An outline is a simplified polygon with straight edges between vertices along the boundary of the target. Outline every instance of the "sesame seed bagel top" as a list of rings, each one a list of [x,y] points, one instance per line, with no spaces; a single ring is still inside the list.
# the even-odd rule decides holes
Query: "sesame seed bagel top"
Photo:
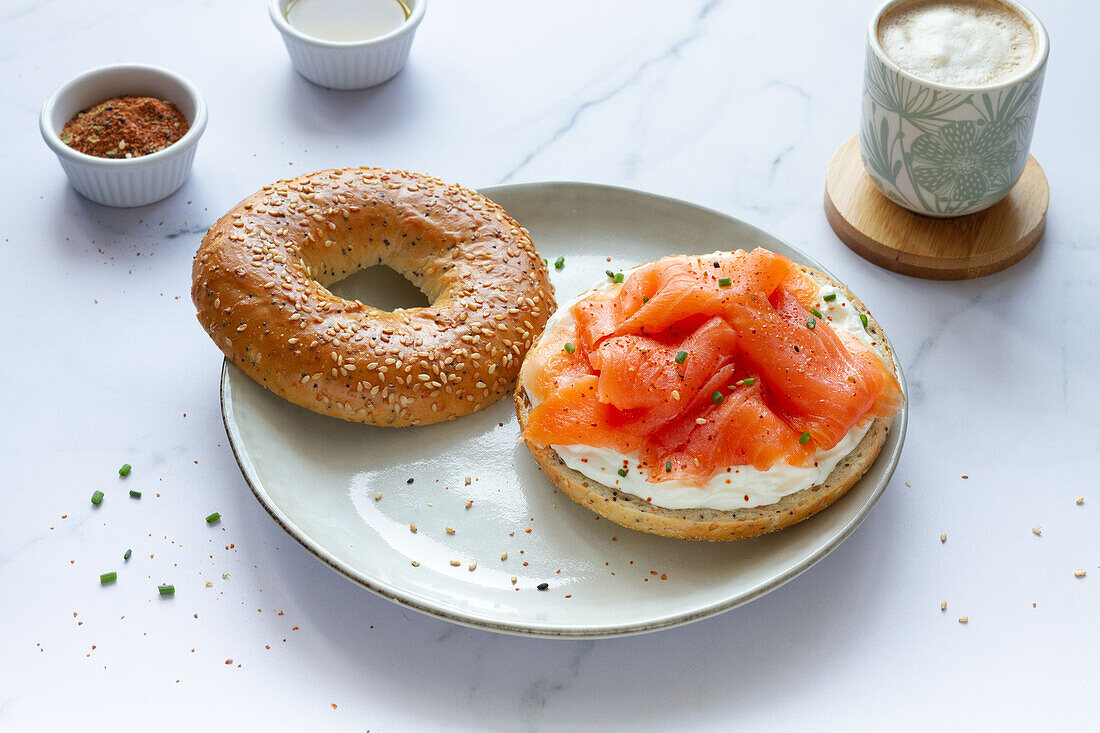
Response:
[[[225,355],[253,379],[287,400],[322,414],[375,425],[400,426],[433,423],[475,412],[509,392],[528,349],[556,308],[546,268],[526,232],[496,204],[469,189],[410,172],[357,168],[326,170],[265,186],[217,221],[206,234],[194,259],[192,292],[198,319]],[[388,265],[423,290],[432,305],[390,312],[337,296],[325,287],[360,269],[378,264]]]

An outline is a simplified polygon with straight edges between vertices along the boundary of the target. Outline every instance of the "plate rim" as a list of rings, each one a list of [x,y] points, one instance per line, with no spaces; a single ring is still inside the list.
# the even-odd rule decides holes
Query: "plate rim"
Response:
[[[248,457],[242,455],[243,439],[240,434],[231,400],[230,361],[224,357],[220,378],[219,398],[223,424],[233,456],[252,494],[273,520],[307,551],[337,573],[383,598],[433,617],[468,627],[519,636],[547,638],[597,639],[637,635],[679,626],[726,612],[757,599],[793,580],[825,558],[855,531],[872,511],[889,484],[898,465],[907,429],[909,408],[907,385],[900,361],[895,357],[899,380],[906,402],[890,424],[897,443],[888,456],[880,454],[872,465],[886,459],[887,464],[882,478],[871,494],[838,531],[812,553],[753,588],[722,601],[679,614],[670,614],[647,622],[569,627],[551,624],[517,624],[488,619],[473,613],[466,614],[434,606],[411,593],[402,594],[398,589],[356,571],[337,558],[297,526],[268,494]],[[653,199],[718,217],[780,242],[800,256],[800,261],[842,282],[812,256],[770,233],[728,214],[685,200],[632,188],[609,184],[555,180],[549,181],[497,185],[476,189],[488,197],[514,190],[592,189]],[[883,335],[889,347],[897,354],[884,330]]]

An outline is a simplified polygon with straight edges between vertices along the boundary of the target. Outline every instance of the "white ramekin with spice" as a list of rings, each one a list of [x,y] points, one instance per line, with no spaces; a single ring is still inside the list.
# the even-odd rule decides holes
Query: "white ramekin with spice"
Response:
[[[198,142],[207,124],[207,107],[197,88],[187,79],[166,69],[146,65],[129,64],[102,67],[82,73],[55,91],[43,105],[39,127],[47,144],[57,156],[75,190],[96,203],[118,207],[142,206],[161,200],[180,188],[189,174]]]

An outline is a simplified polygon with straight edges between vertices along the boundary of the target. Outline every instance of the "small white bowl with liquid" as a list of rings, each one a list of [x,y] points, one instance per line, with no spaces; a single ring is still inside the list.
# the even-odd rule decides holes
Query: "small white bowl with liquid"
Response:
[[[269,15],[280,33],[296,71],[310,81],[324,87],[343,90],[364,89],[385,82],[397,74],[405,65],[416,30],[424,15],[427,0],[269,0]]]

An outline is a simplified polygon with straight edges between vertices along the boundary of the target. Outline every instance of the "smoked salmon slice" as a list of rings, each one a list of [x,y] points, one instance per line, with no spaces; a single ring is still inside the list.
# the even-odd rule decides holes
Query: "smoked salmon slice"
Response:
[[[811,462],[816,452],[833,448],[855,427],[875,417],[890,417],[904,400],[892,368],[868,345],[810,312],[820,307],[818,286],[787,258],[760,248],[752,251],[666,258],[635,269],[616,290],[597,292],[572,306],[529,354],[523,366],[523,382],[534,401],[523,437],[536,445],[585,445],[613,450],[630,457],[651,481],[677,480],[702,484],[727,467],[749,466],[763,471],[780,462],[798,466]]]

